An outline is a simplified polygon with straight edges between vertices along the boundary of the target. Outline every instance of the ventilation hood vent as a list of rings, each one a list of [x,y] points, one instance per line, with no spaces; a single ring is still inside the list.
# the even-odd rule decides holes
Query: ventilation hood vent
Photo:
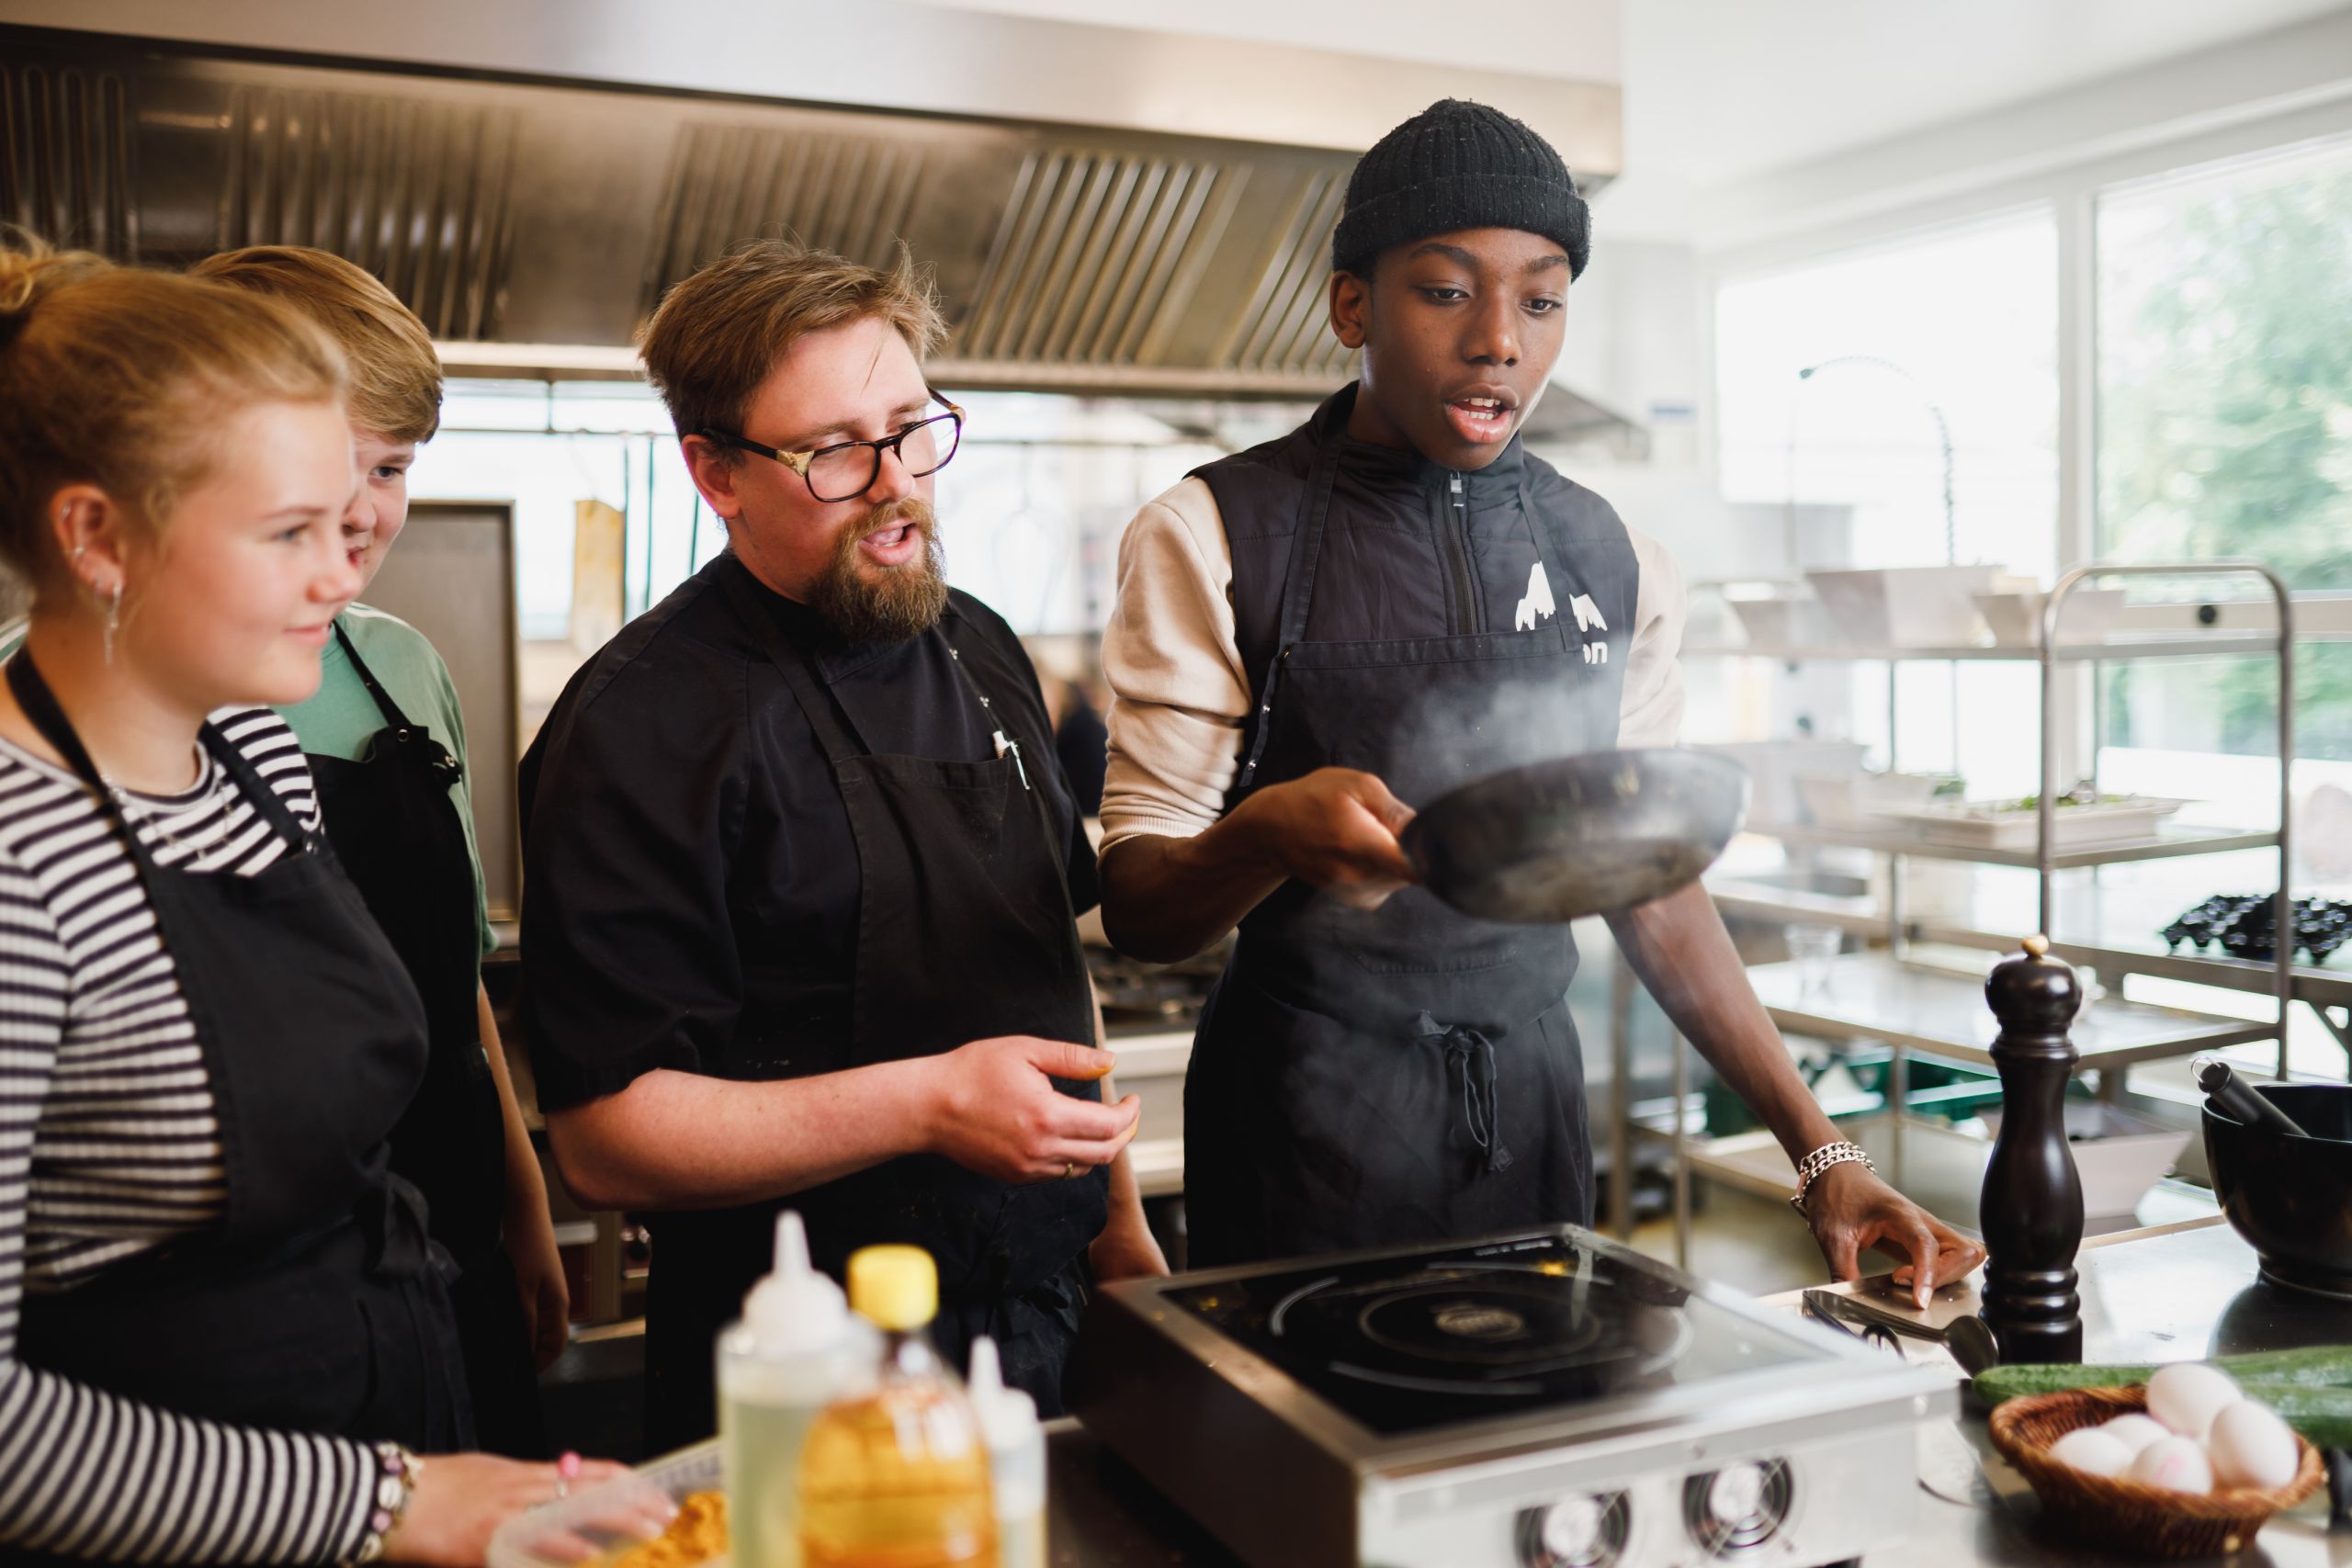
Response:
[[[230,91],[225,118],[219,234],[222,249],[270,243],[311,246],[343,254],[381,277],[439,338],[497,338],[508,275],[508,219],[515,180],[514,150],[522,117],[514,107],[424,100],[394,96],[237,83]]]
[[[173,266],[232,245],[283,242],[334,250],[377,273],[424,321],[460,373],[623,373],[632,335],[665,288],[746,237],[786,234],[869,263],[887,263],[901,241],[934,269],[953,331],[933,371],[941,385],[1213,399],[1322,397],[1351,376],[1352,360],[1324,322],[1329,247],[1352,157],[1342,151],[1106,128],[1077,129],[222,57],[95,35],[0,27],[0,219],[121,258]],[[1555,386],[1535,413],[1534,434],[1641,446],[1642,434],[1611,412]]]

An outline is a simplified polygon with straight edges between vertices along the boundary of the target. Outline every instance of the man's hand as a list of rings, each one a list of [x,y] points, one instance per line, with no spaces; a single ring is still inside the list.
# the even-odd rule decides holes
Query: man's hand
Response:
[[[1325,768],[1254,793],[1234,815],[1250,823],[1253,840],[1261,846],[1271,863],[1288,875],[1329,892],[1353,907],[1371,909],[1419,878],[1396,837],[1416,813],[1396,798],[1377,776],[1354,770]]]
[[[1059,1093],[1050,1078],[1097,1080],[1111,1071],[1116,1060],[1111,1053],[1026,1035],[976,1041],[935,1059],[930,1067],[933,1093],[929,1148],[980,1174],[1009,1182],[1032,1182],[1076,1176],[1111,1163],[1136,1133],[1141,1102],[1132,1094],[1110,1107]]]
[[[1418,878],[1396,837],[1415,815],[1370,773],[1331,767],[1258,790],[1207,830],[1185,839],[1143,834],[1114,843],[1102,857],[1103,920],[1114,946],[1130,956],[1169,964],[1196,954],[1234,929],[1253,909],[1295,877],[1359,908],[1373,908]]]
[[[1806,1214],[1815,1238],[1837,1280],[1849,1280],[1860,1278],[1860,1252],[1871,1245],[1909,1260],[1895,1275],[1896,1282],[1909,1284],[1916,1305],[1924,1310],[1935,1287],[1962,1279],[1985,1261],[1985,1249],[1963,1238],[1858,1163],[1849,1162],[1831,1167],[1815,1180],[1806,1199]]]

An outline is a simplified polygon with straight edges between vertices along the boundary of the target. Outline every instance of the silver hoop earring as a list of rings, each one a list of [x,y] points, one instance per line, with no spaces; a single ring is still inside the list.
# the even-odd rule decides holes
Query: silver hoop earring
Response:
[[[112,587],[108,612],[103,627],[103,661],[109,667],[113,664],[114,644],[119,622],[121,602],[124,587],[122,581],[118,579]]]

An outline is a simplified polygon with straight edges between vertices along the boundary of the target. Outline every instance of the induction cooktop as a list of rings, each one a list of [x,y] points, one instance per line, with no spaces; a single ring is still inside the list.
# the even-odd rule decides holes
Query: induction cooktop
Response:
[[[1584,1230],[1563,1227],[1417,1249],[1326,1258],[1122,1283],[1098,1293],[1072,1371],[1073,1409],[1091,1430],[1258,1568],[1427,1564],[1453,1568],[1604,1568],[1646,1563],[1842,1562],[1900,1536],[1912,1517],[1917,1424],[1957,1408],[1952,1374],[1842,1337],[1685,1275]]]

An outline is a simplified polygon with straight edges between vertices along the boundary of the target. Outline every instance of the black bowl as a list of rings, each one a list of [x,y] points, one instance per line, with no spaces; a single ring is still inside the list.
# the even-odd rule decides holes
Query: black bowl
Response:
[[[2352,1302],[2352,1084],[2252,1085],[2312,1135],[2301,1139],[2243,1124],[2206,1105],[2203,1115],[2205,1143],[2215,1190],[2232,1227],[2257,1251],[2263,1278],[2278,1284]]]

